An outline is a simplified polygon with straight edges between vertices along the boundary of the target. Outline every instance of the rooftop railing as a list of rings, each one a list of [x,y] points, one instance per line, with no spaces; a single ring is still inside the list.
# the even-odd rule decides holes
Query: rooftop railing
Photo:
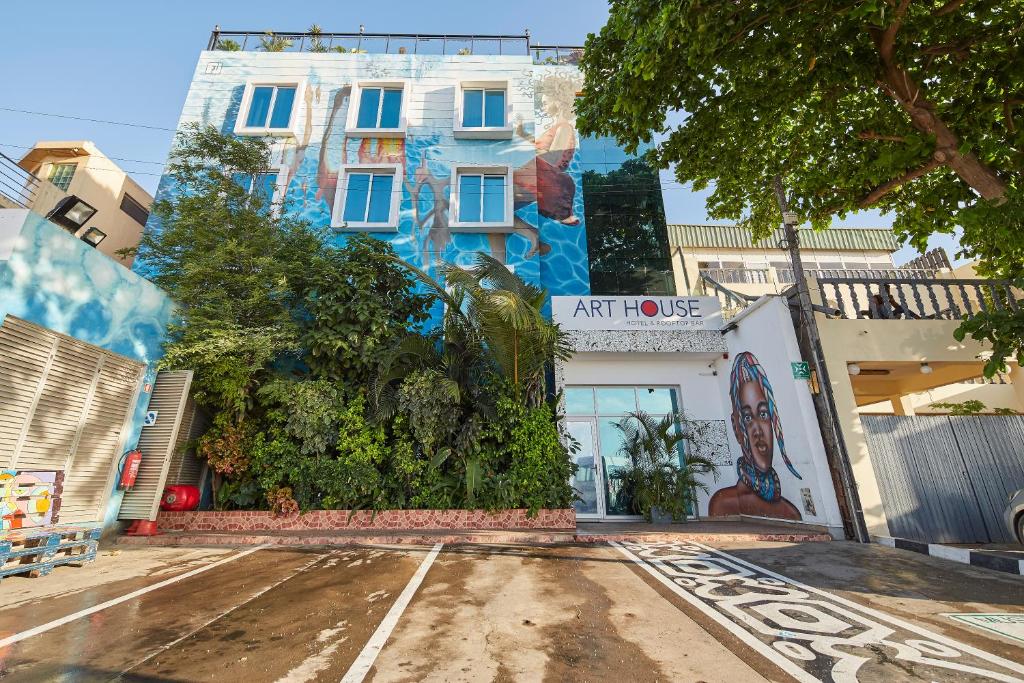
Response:
[[[218,27],[212,32],[207,46],[207,50],[237,51],[397,54],[428,55],[508,55],[531,56],[536,64],[578,64],[584,48],[577,46],[531,45],[529,32],[519,35],[370,33],[363,32],[353,33],[245,31],[223,31]]]
[[[832,317],[851,319],[916,320],[962,320],[984,311],[1018,310],[1020,306],[1019,293],[1009,282],[1003,281],[976,279],[929,278],[924,279],[848,277],[818,277],[819,291],[837,314]]]

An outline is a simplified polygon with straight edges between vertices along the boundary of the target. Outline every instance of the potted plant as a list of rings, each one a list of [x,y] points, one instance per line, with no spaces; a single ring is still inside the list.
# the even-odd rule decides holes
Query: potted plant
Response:
[[[632,511],[655,523],[669,523],[673,521],[684,521],[689,513],[696,508],[698,491],[710,492],[704,476],[710,474],[716,482],[718,478],[717,463],[693,450],[684,453],[682,445],[698,441],[702,437],[705,425],[687,420],[683,414],[666,414],[660,420],[643,411],[634,411],[614,425],[625,437],[619,452],[628,458],[628,463],[610,475],[619,482],[619,495],[629,502]]]

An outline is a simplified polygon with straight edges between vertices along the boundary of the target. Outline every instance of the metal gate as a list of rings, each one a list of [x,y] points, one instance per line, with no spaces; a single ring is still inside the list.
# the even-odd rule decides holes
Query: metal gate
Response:
[[[60,521],[67,523],[102,521],[132,409],[137,401],[144,365],[126,358],[8,315],[0,326],[0,467],[21,470],[59,470],[65,473],[60,505]]]
[[[890,532],[893,536],[934,543],[1008,542],[1014,541],[1001,516],[1010,493],[1024,487],[1024,416],[885,416],[861,417]]]

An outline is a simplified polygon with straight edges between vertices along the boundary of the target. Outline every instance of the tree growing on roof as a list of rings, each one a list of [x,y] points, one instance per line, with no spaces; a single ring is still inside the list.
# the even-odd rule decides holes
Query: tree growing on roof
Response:
[[[1024,70],[1024,3],[1020,0],[890,0],[708,3],[695,0],[617,0],[601,33],[589,36],[581,65],[585,74],[584,92],[577,105],[580,132],[614,136],[631,151],[661,133],[667,134],[650,155],[663,168],[675,163],[677,179],[699,190],[715,185],[706,205],[711,217],[740,221],[763,236],[779,225],[781,218],[772,189],[772,177],[781,173],[790,192],[790,208],[817,228],[825,228],[833,215],[870,208],[893,213],[896,234],[923,250],[930,234],[962,228],[962,256],[980,259],[982,275],[1024,280]],[[1020,312],[1000,317],[980,316],[961,332],[995,340],[996,352],[987,370],[994,373],[1011,354],[1024,361],[1024,329]],[[672,111],[685,112],[679,126],[666,123]]]

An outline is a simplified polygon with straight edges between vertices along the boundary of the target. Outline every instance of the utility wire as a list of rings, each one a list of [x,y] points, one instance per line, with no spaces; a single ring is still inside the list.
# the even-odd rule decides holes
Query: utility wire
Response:
[[[113,125],[117,125],[144,129],[174,132],[178,129],[126,122],[122,122],[61,114],[45,112],[32,111],[6,107],[0,107],[0,111],[5,111],[31,115],[52,117],[83,121]]]

